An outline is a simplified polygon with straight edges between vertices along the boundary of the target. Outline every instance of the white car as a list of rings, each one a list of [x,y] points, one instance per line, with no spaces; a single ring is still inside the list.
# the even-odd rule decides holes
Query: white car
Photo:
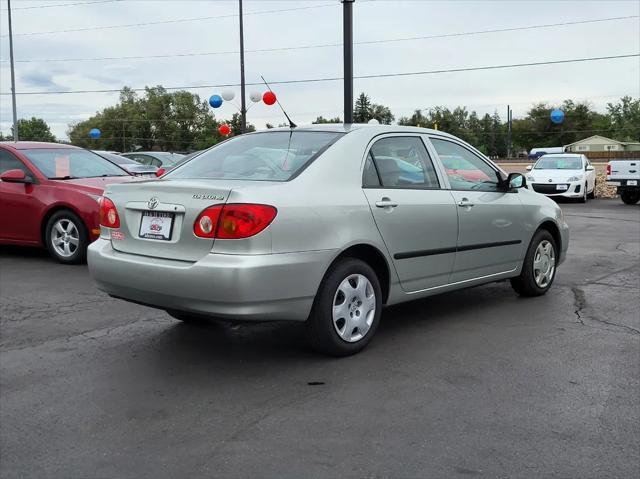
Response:
[[[596,171],[586,156],[582,154],[548,154],[540,157],[534,165],[527,167],[527,187],[547,196],[559,196],[577,199],[585,204],[588,198],[594,198],[596,185]]]

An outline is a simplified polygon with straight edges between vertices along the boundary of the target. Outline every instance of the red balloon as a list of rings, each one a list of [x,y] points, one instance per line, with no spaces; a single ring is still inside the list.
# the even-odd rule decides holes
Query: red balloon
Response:
[[[231,132],[231,128],[226,124],[222,124],[218,129],[219,133],[224,136],[226,136],[230,134]]]
[[[276,103],[276,95],[272,91],[268,91],[263,94],[263,100],[266,105],[272,105]]]

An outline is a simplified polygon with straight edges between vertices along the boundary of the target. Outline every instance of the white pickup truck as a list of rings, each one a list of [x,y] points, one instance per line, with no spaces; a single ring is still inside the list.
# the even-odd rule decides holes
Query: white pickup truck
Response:
[[[621,197],[622,201],[626,204],[636,204],[640,199],[640,157],[636,159],[610,161],[607,165],[607,185],[613,186],[617,186],[617,192]]]

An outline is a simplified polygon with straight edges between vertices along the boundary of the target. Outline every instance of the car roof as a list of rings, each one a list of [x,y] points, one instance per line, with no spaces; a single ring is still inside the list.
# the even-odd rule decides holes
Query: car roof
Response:
[[[548,154],[543,155],[539,158],[559,157],[573,157],[580,158],[584,155],[580,154],[572,153],[550,153]]]
[[[453,136],[443,131],[419,127],[411,126],[355,123],[350,124],[342,123],[328,123],[326,124],[321,124],[301,125],[294,128],[293,131],[313,131],[338,132],[347,133],[358,130],[368,130],[373,133],[398,132],[410,132],[426,134],[435,134],[454,138]],[[254,133],[260,133],[280,131],[291,131],[291,127],[280,127],[267,130],[262,130]]]
[[[9,147],[15,150],[42,149],[68,148],[79,149],[83,149],[73,145],[67,144],[47,142],[23,141],[14,142],[12,141],[1,141],[0,145]]]

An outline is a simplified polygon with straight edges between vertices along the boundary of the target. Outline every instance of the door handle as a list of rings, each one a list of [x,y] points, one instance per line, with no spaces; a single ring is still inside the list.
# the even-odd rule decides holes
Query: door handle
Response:
[[[375,206],[379,208],[394,208],[398,206],[398,204],[387,197],[383,197],[381,200],[376,202]]]
[[[468,198],[462,198],[460,202],[458,202],[458,206],[461,207],[469,207],[469,208],[474,206],[474,202],[473,204]]]

